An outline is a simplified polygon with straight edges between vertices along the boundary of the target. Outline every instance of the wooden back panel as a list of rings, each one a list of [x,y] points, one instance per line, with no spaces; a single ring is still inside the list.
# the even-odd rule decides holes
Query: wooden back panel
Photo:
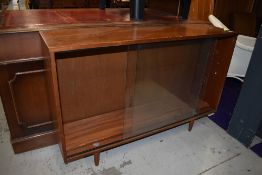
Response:
[[[213,14],[214,6],[214,0],[191,0],[191,4],[189,13],[189,17],[187,18],[192,19],[203,20],[208,21],[208,16],[211,14]]]
[[[148,0],[148,8],[158,10],[163,11],[177,15],[179,12],[179,8],[180,10],[179,5],[181,0],[160,0],[162,1],[158,0]]]
[[[230,19],[234,13],[244,12],[245,13],[251,13],[254,5],[254,0],[216,0],[215,4],[214,15],[226,25],[226,26],[231,27]]]
[[[57,58],[57,67],[58,77],[63,118],[63,122],[70,122],[105,113],[124,108],[125,106],[125,96],[126,76],[127,56],[127,52],[117,49],[118,52],[114,51],[110,52],[110,49],[96,50],[97,51],[96,55],[90,54],[79,57],[79,55],[74,55],[77,57],[62,59]]]

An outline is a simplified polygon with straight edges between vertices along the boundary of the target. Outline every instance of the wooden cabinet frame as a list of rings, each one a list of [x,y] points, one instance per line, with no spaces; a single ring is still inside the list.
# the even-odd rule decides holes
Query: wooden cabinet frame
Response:
[[[94,155],[96,165],[98,165],[100,152],[143,138],[166,130],[182,124],[189,123],[189,131],[191,131],[195,120],[215,112],[218,105],[233,50],[235,42],[235,35],[232,33],[224,33],[219,30],[211,34],[199,31],[195,33],[189,31],[195,29],[190,26],[185,26],[189,32],[180,38],[175,32],[171,33],[162,31],[169,27],[178,32],[180,27],[185,27],[180,25],[175,26],[164,24],[166,25],[160,27],[157,34],[161,33],[161,36],[155,37],[155,33],[146,28],[143,27],[133,30],[139,34],[139,30],[149,32],[151,35],[137,35],[133,40],[115,37],[114,32],[114,27],[110,30],[112,35],[107,38],[109,42],[104,42],[100,40],[100,34],[97,35],[97,39],[91,37],[89,42],[88,38],[90,33],[93,29],[88,28],[63,30],[40,32],[43,39],[42,43],[43,49],[43,55],[47,57],[45,66],[49,70],[47,73],[48,81],[48,85],[50,92],[52,112],[54,115],[57,122],[58,133],[58,137],[61,150],[65,163],[85,157],[89,155]],[[185,119],[182,119],[158,128],[129,137],[114,136],[110,141],[100,141],[93,143],[93,146],[83,143],[79,139],[79,147],[76,147],[71,150],[69,148],[69,143],[71,143],[67,134],[70,127],[73,129],[83,126],[82,131],[86,125],[90,125],[94,122],[98,122],[96,126],[99,127],[99,122],[89,118],[84,119],[80,118],[78,122],[64,120],[63,105],[62,99],[65,94],[61,94],[61,90],[68,87],[63,87],[64,85],[60,84],[60,74],[58,60],[61,59],[67,59],[68,55],[71,59],[75,60],[79,59],[79,53],[85,53],[93,52],[95,56],[98,51],[93,51],[94,49],[105,50],[109,48],[117,48],[123,46],[129,46],[139,44],[156,43],[157,41],[160,45],[166,42],[171,42],[192,41],[197,42],[197,40],[206,39],[209,38],[214,40],[213,50],[209,57],[209,63],[207,67],[207,77],[204,90],[202,88],[201,98],[205,100],[208,104],[207,106],[200,107],[197,114]],[[106,113],[102,115],[97,115],[98,118],[103,119],[107,119],[111,114],[113,118],[122,115],[120,110],[119,113],[116,111],[111,113]],[[132,27],[128,28],[121,28],[121,31],[124,37],[133,35]],[[68,34],[76,36],[72,37],[77,39],[79,35],[83,35],[82,41],[73,39],[69,42],[65,40]],[[112,127],[113,130],[118,130],[113,121],[108,128]],[[82,88],[78,93],[88,93]],[[94,29],[103,31],[103,27]],[[168,35],[168,39],[160,37]],[[99,141],[100,136],[94,134]],[[148,36],[154,36],[152,41]],[[83,73],[78,76],[85,76]],[[97,56],[97,60],[102,56]],[[74,135],[78,136],[77,131]],[[62,40],[66,42],[57,42]],[[115,44],[120,42],[116,47]],[[89,137],[90,133],[85,136]],[[202,27],[206,27],[204,23]],[[71,64],[75,66],[78,64]],[[129,83],[128,79],[126,83]]]

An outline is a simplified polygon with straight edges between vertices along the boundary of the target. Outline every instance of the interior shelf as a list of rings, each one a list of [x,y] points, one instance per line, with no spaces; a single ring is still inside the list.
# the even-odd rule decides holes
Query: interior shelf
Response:
[[[156,83],[148,82],[141,83],[138,83],[136,87],[136,94],[132,100],[132,107],[127,107],[121,110],[117,110],[107,113],[89,117],[88,118],[64,124],[64,128],[66,148],[68,156],[99,147],[118,141],[135,136],[159,128],[163,127],[188,118],[194,116],[199,108],[203,109],[208,107],[207,103],[203,101],[192,107],[176,96]]]
[[[80,120],[73,122],[68,123],[64,125],[65,141],[66,145],[66,149],[69,155],[82,150],[86,150],[101,146],[122,139],[123,137],[124,117],[123,119],[124,110],[118,110],[112,112]]]

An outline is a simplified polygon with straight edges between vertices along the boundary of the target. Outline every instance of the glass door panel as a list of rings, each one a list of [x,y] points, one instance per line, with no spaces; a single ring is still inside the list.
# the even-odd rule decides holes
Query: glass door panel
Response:
[[[200,102],[201,90],[204,86],[207,70],[207,65],[209,56],[212,52],[212,40],[207,39],[205,40],[181,41],[177,42],[147,44],[129,47],[127,66],[127,92],[124,125],[124,137],[126,138],[138,135],[188,118],[197,114],[199,102]]]

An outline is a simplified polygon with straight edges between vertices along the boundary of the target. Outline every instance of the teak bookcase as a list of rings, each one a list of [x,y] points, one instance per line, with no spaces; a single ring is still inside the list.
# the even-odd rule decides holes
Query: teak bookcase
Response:
[[[51,104],[51,109],[58,131],[58,137],[62,154],[66,163],[89,155],[94,155],[96,165],[98,165],[100,152],[155,134],[188,122],[190,131],[195,120],[212,113],[216,110],[220,97],[235,42],[235,33],[225,32],[206,23],[170,24],[156,23],[148,25],[143,24],[114,26],[87,27],[68,29],[61,29],[49,31],[41,31],[43,54],[47,71],[49,95]]]

